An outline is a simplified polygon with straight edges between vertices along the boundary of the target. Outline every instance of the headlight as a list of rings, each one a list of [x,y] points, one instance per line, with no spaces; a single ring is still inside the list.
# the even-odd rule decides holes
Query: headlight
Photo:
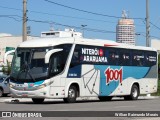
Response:
[[[11,89],[12,88],[15,87],[11,84],[9,85]]]
[[[41,89],[47,86],[45,85],[47,84],[43,84],[39,86],[38,85],[37,89]]]
[[[36,87],[37,89],[41,89],[53,83],[54,81],[50,82],[48,82]]]

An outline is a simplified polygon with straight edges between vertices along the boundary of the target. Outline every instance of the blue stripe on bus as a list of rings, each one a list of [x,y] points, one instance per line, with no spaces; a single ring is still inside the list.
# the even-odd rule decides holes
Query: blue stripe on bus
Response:
[[[102,96],[108,96],[118,87],[120,83],[119,80],[111,80],[107,85],[106,78],[108,76],[105,76],[105,72],[107,69],[108,68],[113,71],[122,69],[122,81],[123,81],[130,77],[137,79],[137,80],[145,77],[147,74],[150,68],[151,67],[144,67],[128,66],[122,66],[124,67],[118,66],[109,66],[95,65],[95,69],[100,70],[100,91],[99,95]],[[118,76],[114,77],[117,78],[117,77]],[[112,78],[112,75],[111,76]]]

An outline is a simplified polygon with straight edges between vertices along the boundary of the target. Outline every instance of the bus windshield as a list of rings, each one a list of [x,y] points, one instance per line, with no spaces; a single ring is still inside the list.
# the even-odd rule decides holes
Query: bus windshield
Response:
[[[48,73],[48,64],[45,63],[45,56],[46,52],[47,52],[52,48],[17,48],[12,62],[11,75],[10,75],[12,79],[23,82],[29,82],[34,81],[41,80],[47,77]]]
[[[17,49],[13,58],[12,63],[11,73],[10,76],[12,80],[20,82],[32,82],[39,81],[55,76],[59,74],[64,70],[67,59],[72,45],[70,44],[67,44],[63,45],[59,45],[51,47],[31,48],[17,48]],[[62,49],[63,51],[56,52],[51,55],[49,59],[49,63],[45,63],[45,57],[46,53],[54,49]]]

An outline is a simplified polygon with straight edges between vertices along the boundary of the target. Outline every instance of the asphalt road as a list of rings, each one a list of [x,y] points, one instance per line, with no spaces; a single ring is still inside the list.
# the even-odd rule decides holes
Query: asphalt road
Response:
[[[158,97],[154,98],[150,98],[146,99],[147,98],[142,98],[138,100],[134,101],[125,101],[121,98],[113,99],[112,101],[102,102],[98,101],[100,100],[80,100],[76,103],[72,104],[67,104],[65,103],[61,100],[47,100],[42,104],[33,104],[31,100],[25,100],[18,102],[0,102],[0,111],[43,111],[84,111],[117,111],[121,113],[121,112],[126,111],[130,112],[131,111],[160,111],[160,98]],[[124,117],[120,116],[122,117],[115,117],[119,120],[128,119],[144,119],[152,120],[156,120],[160,119],[160,118],[155,117],[149,118],[151,117],[135,117],[137,118],[131,117]],[[99,120],[114,119],[116,118],[114,117],[86,117],[80,118],[82,117],[76,117],[76,119],[80,120],[82,119],[91,120],[89,119]],[[54,118],[54,119],[61,120],[61,119],[66,120],[75,120],[75,118],[75,117],[69,117],[71,116],[67,117],[61,117],[63,118],[58,117]],[[44,119],[53,119],[53,118],[32,118],[30,118],[34,120],[37,119],[39,120]],[[12,118],[7,118],[7,120],[10,119],[12,120]],[[8,99],[10,98],[6,98],[4,99]],[[98,116],[98,112],[97,112],[97,116]],[[24,118],[22,119],[26,119],[28,118]],[[93,113],[96,114],[96,112]]]

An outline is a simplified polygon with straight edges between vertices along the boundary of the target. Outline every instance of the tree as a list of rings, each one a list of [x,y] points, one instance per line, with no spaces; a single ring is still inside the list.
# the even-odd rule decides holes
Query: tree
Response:
[[[2,67],[2,72],[7,75],[9,75],[11,72],[11,65],[8,61],[7,59],[7,65],[5,66],[4,64]]]

